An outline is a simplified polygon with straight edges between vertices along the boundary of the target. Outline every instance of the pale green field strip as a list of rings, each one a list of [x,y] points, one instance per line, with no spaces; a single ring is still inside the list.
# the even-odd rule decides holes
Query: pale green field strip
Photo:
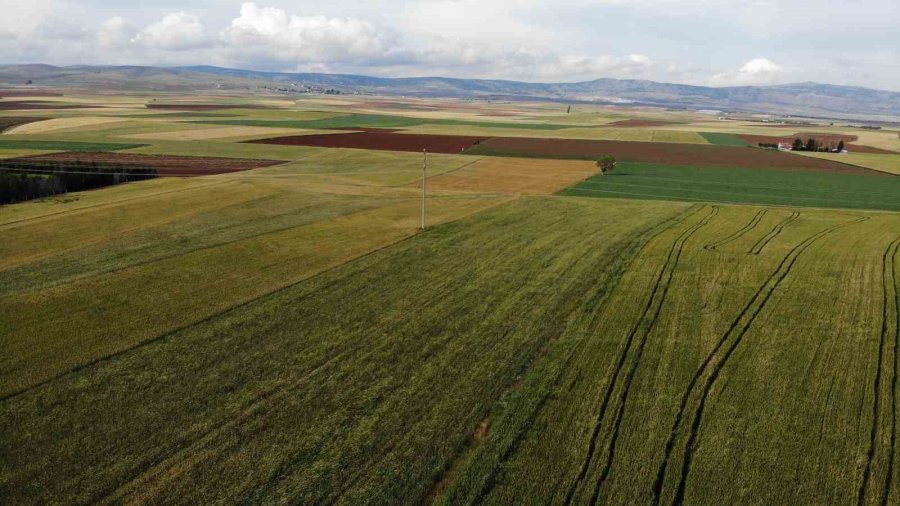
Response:
[[[457,451],[469,443],[471,431],[559,333],[584,301],[600,297],[616,279],[617,262],[650,227],[684,209],[679,204],[621,203],[613,208],[575,199],[543,198],[512,203],[430,231],[208,319],[146,345],[62,377],[28,393],[4,401],[0,430],[10,435],[3,481],[13,497],[53,498],[74,502],[147,500],[205,502],[217,496],[256,501],[282,500],[301,503],[418,502]],[[27,423],[29,431],[12,430],[11,423]]]
[[[699,133],[683,131],[655,129],[590,127],[591,128],[570,128],[550,130],[533,130],[504,127],[489,127],[428,124],[404,128],[403,132],[410,133],[440,135],[461,135],[515,137],[556,138],[658,142],[697,144],[709,144]]]
[[[58,219],[28,221],[4,228],[3,284],[13,290],[0,298],[0,345],[10,353],[0,357],[0,391],[4,395],[30,387],[65,372],[155,338],[247,300],[259,296],[413,234],[419,222],[419,202],[414,191],[405,191],[375,208],[370,197],[319,199],[314,211],[301,203],[312,198],[302,191],[281,197],[296,206],[294,212],[308,217],[279,220],[288,223],[267,233],[258,233],[257,228],[237,227],[238,232],[197,236],[188,234],[200,214],[215,217],[235,205],[237,215],[256,205],[265,208],[285,184],[278,180],[269,183],[242,181],[214,186],[201,192],[187,192],[125,202],[119,206],[91,208],[72,215],[55,215]],[[501,203],[505,198],[489,197],[433,197],[430,218],[435,225]],[[126,286],[141,287],[123,301],[121,289]],[[178,237],[182,238],[152,246],[153,237]]]
[[[822,153],[802,152],[798,152],[794,154],[825,159],[872,169],[893,174],[900,175],[900,153],[895,155],[887,154],[860,153],[838,154]]]

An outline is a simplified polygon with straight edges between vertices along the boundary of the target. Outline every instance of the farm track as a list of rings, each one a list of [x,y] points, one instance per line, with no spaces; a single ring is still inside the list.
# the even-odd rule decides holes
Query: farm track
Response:
[[[738,239],[755,228],[760,222],[763,216],[767,213],[768,209],[762,209],[756,213],[746,225],[732,234],[721,240],[705,245],[704,248],[708,250],[715,250],[719,247]]]
[[[748,254],[759,255],[766,246],[776,237],[781,234],[785,227],[797,220],[800,216],[800,212],[793,212],[792,214],[774,226],[773,229],[764,236],[752,246],[748,252]]]
[[[868,216],[861,216],[856,219],[829,227],[808,237],[788,252],[773,273],[767,278],[731,324],[704,360],[693,376],[683,396],[665,448],[664,458],[659,467],[653,487],[653,504],[657,505],[661,502],[663,489],[671,455],[682,424],[687,406],[701,378],[708,373],[702,389],[697,407],[694,411],[688,435],[678,484],[672,504],[677,505],[683,504],[687,478],[689,474],[694,451],[708,396],[722,370],[759,314],[766,305],[775,291],[791,271],[798,259],[811,245],[827,235],[841,228],[868,220]],[[720,359],[713,364],[714,360],[732,336],[731,342]]]
[[[881,406],[882,389],[883,361],[888,341],[893,341],[890,377],[888,384],[890,389],[889,404],[885,409],[891,416],[890,441],[887,451],[887,470],[884,484],[880,491],[880,504],[884,505],[888,504],[893,475],[893,465],[896,443],[896,396],[898,368],[898,345],[900,345],[900,312],[898,312],[898,290],[896,274],[896,258],[900,244],[900,236],[887,246],[882,258],[883,274],[883,311],[875,380],[873,386],[874,400],[872,410],[872,425],[870,431],[869,444],[865,469],[858,493],[857,505],[861,506],[865,503],[871,479],[873,465],[878,447],[877,440],[882,418]]]
[[[665,232],[682,223],[696,213],[700,208],[696,206],[692,206],[685,211],[667,219],[646,231],[649,235],[641,246],[627,254],[629,261],[624,265],[619,266],[613,275],[615,282],[611,285],[601,284],[593,289],[593,292],[601,293],[600,297],[594,295],[589,302],[590,306],[593,310],[589,311],[590,319],[587,325],[587,329],[594,329],[598,314],[597,310],[608,295],[613,290],[632,262],[652,241]],[[576,349],[573,349],[565,359],[561,368],[550,386],[534,406],[523,426],[511,443],[501,454],[498,464],[477,495],[475,503],[481,503],[490,493],[496,483],[494,478],[498,467],[507,461],[512,454],[517,450],[533,421],[540,412],[561,378],[562,374],[576,357]],[[581,352],[578,356],[579,360],[586,352],[586,347],[581,347]]]
[[[637,346],[636,355],[624,379],[624,387],[620,394],[612,436],[603,470],[592,492],[591,504],[595,503],[601,487],[607,477],[615,452],[615,447],[631,384],[644,348],[648,335],[654,326],[663,304],[676,266],[681,256],[685,242],[698,230],[707,224],[718,212],[718,206],[712,206],[709,214],[678,236],[671,246],[664,264],[660,270],[642,313],[629,332],[625,345],[617,360],[612,377],[603,396],[586,455],[576,479],[568,489],[565,499],[565,504],[571,504],[576,491],[586,477],[595,453],[598,440],[613,392],[619,383],[622,370],[637,335],[641,331],[640,342]]]

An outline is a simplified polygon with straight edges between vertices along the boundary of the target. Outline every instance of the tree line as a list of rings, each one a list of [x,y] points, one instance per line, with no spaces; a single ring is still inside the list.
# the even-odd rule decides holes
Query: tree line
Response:
[[[16,160],[0,160],[0,204],[8,204],[70,192],[93,189],[131,181],[143,180],[158,177],[158,171],[151,167],[127,167],[112,165],[98,165],[92,162],[51,162]]]
[[[835,151],[840,152],[844,150],[844,141],[840,140],[836,146],[832,143],[819,142],[814,138],[809,138],[805,145],[799,137],[793,141],[792,148],[793,151],[827,152],[833,152]]]

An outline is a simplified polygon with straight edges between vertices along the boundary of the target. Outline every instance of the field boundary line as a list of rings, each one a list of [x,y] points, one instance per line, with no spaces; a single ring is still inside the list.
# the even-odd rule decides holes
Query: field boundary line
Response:
[[[862,506],[865,502],[872,473],[872,467],[878,448],[876,441],[880,428],[882,416],[881,409],[883,363],[887,341],[891,332],[891,320],[895,320],[894,329],[891,378],[888,383],[891,390],[889,413],[891,413],[891,430],[889,447],[887,452],[888,467],[884,485],[881,491],[880,504],[886,505],[889,497],[893,471],[893,464],[896,436],[896,397],[898,354],[897,346],[900,342],[900,313],[898,313],[898,295],[895,258],[900,247],[900,236],[889,244],[882,256],[882,289],[883,301],[882,322],[877,357],[876,373],[873,385],[872,423],[870,431],[866,463],[857,497],[857,505]]]
[[[765,307],[775,291],[789,274],[799,257],[815,242],[840,228],[868,220],[869,216],[861,216],[856,219],[832,226],[813,234],[790,250],[781,261],[775,270],[766,279],[723,334],[696,371],[682,397],[682,401],[673,423],[665,449],[663,460],[659,466],[656,479],[653,485],[653,504],[658,505],[660,503],[669,463],[688,403],[698,383],[705,372],[709,372],[700,395],[699,404],[694,411],[693,420],[685,447],[685,452],[678,486],[672,504],[677,505],[683,504],[687,478],[690,471],[693,453],[708,395],[722,370],[754,322],[756,317]],[[710,365],[735,331],[737,331],[731,344],[715,365]]]
[[[618,385],[621,372],[627,358],[631,351],[634,340],[641,326],[648,318],[657,300],[659,300],[656,315],[660,309],[668,288],[667,282],[660,297],[657,297],[663,279],[668,271],[670,280],[681,253],[684,242],[718,212],[718,207],[712,206],[710,213],[705,217],[684,231],[674,240],[665,260],[657,275],[642,313],[638,317],[625,339],[625,343],[613,369],[611,378],[607,385],[601,400],[586,454],[575,480],[568,488],[565,498],[565,504],[571,504],[578,488],[586,477],[595,453],[598,440],[613,392]],[[656,318],[655,314],[650,321],[647,331],[643,333],[642,339],[643,343]],[[623,405],[627,396],[628,384],[620,397]],[[610,448],[613,453],[615,445],[611,443]],[[628,374],[626,380],[630,379],[633,374]],[[639,353],[636,361],[641,357]],[[601,476],[601,482],[605,478]]]
[[[789,216],[777,224],[765,235],[761,238],[752,246],[748,252],[748,254],[755,255],[759,255],[766,246],[776,237],[781,234],[781,233],[786,226],[791,224],[799,218],[800,213],[795,211]]]
[[[761,220],[763,216],[767,213],[768,209],[764,208],[756,213],[746,225],[725,238],[715,242],[705,245],[703,249],[711,250],[715,250],[719,247],[732,241],[736,240],[752,230]]]

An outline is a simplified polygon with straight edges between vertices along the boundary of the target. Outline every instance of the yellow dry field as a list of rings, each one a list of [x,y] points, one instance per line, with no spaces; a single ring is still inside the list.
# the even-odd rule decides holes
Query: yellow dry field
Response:
[[[848,133],[859,137],[857,144],[869,146],[876,148],[900,152],[900,132],[894,131],[882,131],[858,129]]]
[[[445,125],[427,124],[404,129],[403,133],[409,133],[439,135],[461,135],[544,138],[634,141],[698,144],[704,144],[708,143],[701,135],[693,131],[661,130],[634,128],[581,127],[556,129],[514,128],[506,126],[497,127],[458,125]]]
[[[836,154],[826,153],[797,152],[799,155],[830,160],[898,175],[900,175],[900,152],[896,155],[886,154],[862,153]]]
[[[594,163],[587,161],[555,160],[546,160],[519,158],[485,157],[460,169],[429,179],[429,190],[438,191],[461,191],[516,194],[552,194],[595,174],[597,170]]]
[[[248,138],[281,135],[302,135],[322,132],[315,130],[303,130],[284,128],[245,126],[233,126],[231,127],[221,127],[166,131],[124,135],[119,137],[140,140],[162,140],[183,141],[240,138]]]
[[[24,135],[33,134],[41,134],[60,131],[75,128],[86,127],[128,121],[124,118],[93,116],[80,116],[76,117],[57,118],[28,123],[11,128],[4,133],[9,134]]]

